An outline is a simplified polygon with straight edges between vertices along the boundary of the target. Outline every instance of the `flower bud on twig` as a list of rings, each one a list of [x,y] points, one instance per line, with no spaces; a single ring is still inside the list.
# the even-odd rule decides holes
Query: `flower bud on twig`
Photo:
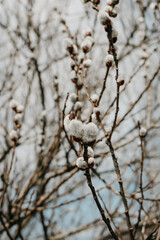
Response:
[[[100,10],[98,14],[98,18],[101,24],[104,25],[110,25],[111,23],[111,21],[106,11],[102,10]]]
[[[105,57],[105,63],[107,67],[111,67],[113,64],[114,60],[113,55],[109,54]]]
[[[79,169],[84,170],[88,168],[87,162],[85,161],[83,157],[79,157],[76,162],[76,164]]]

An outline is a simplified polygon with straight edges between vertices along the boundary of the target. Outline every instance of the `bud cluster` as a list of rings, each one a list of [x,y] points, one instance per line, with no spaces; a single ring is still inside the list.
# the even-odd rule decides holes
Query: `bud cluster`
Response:
[[[78,90],[80,90],[82,87],[82,83],[81,79],[82,69],[84,68],[88,69],[92,64],[92,60],[88,58],[87,60],[86,56],[88,56],[86,54],[90,52],[94,43],[94,41],[92,37],[92,32],[89,26],[83,30],[83,32],[82,41],[79,47],[78,43],[77,46],[73,43],[73,39],[66,37],[63,42],[65,50],[69,53],[70,59],[70,68],[71,70],[70,75],[70,79],[75,85]],[[79,104],[78,107],[79,109]]]
[[[147,129],[143,127],[141,127],[140,130],[140,137],[145,137],[147,133]]]
[[[15,142],[17,141],[18,137],[18,129],[22,128],[21,127],[21,121],[23,116],[24,106],[14,99],[13,98],[10,102],[10,106],[15,113],[13,120],[13,121],[15,125],[14,124],[14,129],[11,131],[9,135],[10,135],[10,139]]]
[[[115,45],[113,48],[113,44],[116,43],[118,35],[118,33],[114,28],[112,23],[111,18],[113,18],[117,17],[117,7],[116,5],[120,2],[117,0],[108,0],[107,2],[107,6],[101,10],[99,11],[98,16],[99,22],[103,25],[106,32],[107,32],[109,41],[111,46],[109,50],[109,54],[105,56],[105,63],[106,67],[112,67],[114,62],[114,57],[116,54],[116,49]],[[112,51],[112,55],[111,53]]]
[[[83,51],[85,54],[91,51],[91,49],[94,43],[93,39],[90,34],[89,36],[87,33],[87,36],[85,32],[84,37],[84,39],[81,44],[81,47]]]
[[[82,157],[82,156],[77,159],[76,164],[79,169],[83,171],[87,169],[88,168],[93,168],[95,165],[94,152],[92,148],[91,147],[87,147],[87,155],[86,157]]]
[[[96,125],[92,122],[90,122],[86,124],[82,123],[82,121],[76,119],[72,119],[71,115],[67,115],[64,120],[64,125],[65,129],[68,133],[71,137],[72,136],[74,141],[80,142],[84,144],[91,145],[93,145],[95,143],[98,133],[98,129]]]

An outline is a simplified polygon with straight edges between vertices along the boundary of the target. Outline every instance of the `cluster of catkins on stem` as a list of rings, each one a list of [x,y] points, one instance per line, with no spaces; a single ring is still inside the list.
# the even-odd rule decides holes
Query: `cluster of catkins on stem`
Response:
[[[78,50],[77,46],[74,44],[73,39],[69,38],[65,38],[64,41],[64,46],[70,57],[70,69],[71,67],[70,77],[71,81],[75,84],[76,87],[79,91],[82,87],[82,83],[81,79],[82,69],[85,68],[87,69],[88,68],[92,65],[92,60],[87,57],[87,52],[88,54],[91,50],[94,44],[94,41],[92,37],[92,32],[90,28],[88,26],[83,32],[83,39],[80,46],[80,49]]]
[[[118,10],[117,5],[119,2],[119,0],[107,0],[107,6],[103,9],[99,11],[98,16],[99,22],[103,25],[106,32],[107,32],[110,46],[108,52],[108,53],[105,58],[105,63],[106,67],[112,67],[114,62],[114,60],[116,53],[116,46],[113,47],[113,45],[117,42],[118,32],[114,29],[113,24],[111,18],[113,18],[117,17],[117,14]]]
[[[94,41],[92,37],[92,30],[88,27],[83,30],[82,41],[78,47],[74,44],[74,40],[71,38],[64,38],[64,46],[70,57],[70,70],[71,68],[70,77],[71,81],[75,84],[77,94],[71,93],[69,97],[70,103],[73,105],[72,110],[64,119],[64,126],[65,130],[70,137],[71,141],[75,141],[79,143],[80,147],[79,156],[76,163],[79,169],[84,170],[87,168],[92,168],[94,165],[94,153],[92,148],[96,141],[98,133],[98,129],[96,123],[96,114],[101,114],[96,108],[98,102],[99,96],[96,94],[91,95],[90,100],[94,109],[92,116],[88,123],[83,123],[80,119],[80,113],[82,109],[82,103],[83,102],[79,101],[80,97],[79,91],[80,92],[83,85],[84,70],[88,71],[87,70],[92,64],[92,60],[88,57],[91,50],[94,44]]]
[[[98,133],[98,128],[96,124],[92,122],[87,123],[83,123],[81,120],[77,119],[78,114],[77,114],[80,109],[81,111],[82,104],[78,99],[77,95],[75,93],[71,93],[69,98],[70,102],[74,105],[74,108],[71,108],[75,111],[71,111],[64,119],[64,126],[65,130],[70,137],[72,142],[73,141],[78,142],[80,146],[79,156],[76,163],[79,169],[84,170],[87,168],[92,168],[94,165],[94,153],[92,148],[96,141],[96,140]],[[81,150],[84,148],[84,151]]]
[[[96,140],[98,133],[98,129],[96,125],[92,122],[90,122],[86,124],[79,120],[73,118],[74,116],[75,115],[71,113],[65,117],[64,121],[64,125],[65,129],[68,134],[72,139],[72,140],[77,142],[86,149],[87,149],[87,153],[85,158],[81,156],[81,157],[78,158],[76,163],[79,169],[84,170],[89,167],[90,168],[92,168],[94,165],[94,152],[91,146],[93,146],[96,141]]]
[[[98,130],[97,125],[92,122],[90,122],[86,124],[82,123],[82,121],[76,119],[72,119],[72,113],[65,117],[64,122],[65,129],[70,136],[72,136],[73,140],[79,142],[83,142],[81,143],[86,144],[90,146],[91,146],[95,143],[98,132]]]
[[[21,121],[23,116],[22,113],[23,115],[24,106],[17,101],[13,99],[12,99],[10,103],[10,106],[15,113],[13,120],[14,124],[14,129],[12,130],[11,131],[9,135],[10,135],[10,139],[15,143],[16,143],[19,136],[19,132],[18,132],[21,127]]]

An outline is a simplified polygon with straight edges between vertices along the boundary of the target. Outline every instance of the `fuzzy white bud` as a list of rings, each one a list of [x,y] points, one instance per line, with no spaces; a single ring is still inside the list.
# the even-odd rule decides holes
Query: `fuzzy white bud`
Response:
[[[73,103],[75,103],[77,100],[77,95],[75,93],[71,93],[69,97],[69,100]]]
[[[109,17],[107,12],[103,10],[100,10],[98,14],[98,18],[100,22],[102,25],[106,25],[106,24],[111,22],[111,21]]]
[[[94,152],[92,148],[90,147],[88,147],[87,152],[90,157],[94,157]]]
[[[88,40],[91,41],[91,42],[93,46],[94,41],[92,37],[90,36],[88,36],[85,38],[88,42]]]
[[[77,78],[76,73],[74,70],[72,72],[71,70],[70,77],[71,81],[72,79],[76,79]]]
[[[92,122],[96,124],[97,122],[97,118],[95,113],[94,112],[91,116],[92,118]]]
[[[107,0],[107,4],[110,6],[112,4],[112,0]]]
[[[24,110],[24,106],[22,104],[18,104],[17,108],[17,112],[22,113]]]
[[[83,31],[83,35],[84,37],[89,36],[93,35],[92,34],[92,31],[90,27],[86,27]]]
[[[109,15],[111,17],[116,17],[117,15],[117,14],[116,10],[112,8],[112,7],[108,5],[108,6],[104,8],[104,12],[105,10]]]
[[[142,146],[141,145],[141,141],[138,141],[137,144],[138,147]]]
[[[105,63],[107,67],[111,67],[113,64],[114,60],[113,55],[109,54],[107,55],[106,55],[105,59]]]
[[[74,43],[73,48],[73,52],[74,54],[78,54],[78,49],[76,45]]]
[[[153,3],[150,3],[149,7],[150,7],[153,12],[156,8],[157,6],[157,3],[155,2],[151,2]]]
[[[83,123],[81,121],[74,119],[72,120],[71,121],[69,125],[69,131],[70,135],[75,137],[79,139],[81,139],[83,135],[84,130],[83,127]]]
[[[84,59],[85,55],[82,51],[78,56],[78,59],[81,63],[83,59]]]
[[[112,7],[108,5],[109,6],[106,6],[103,10],[109,14],[109,12],[112,12],[113,8]]]
[[[83,140],[86,144],[87,143],[95,141],[98,133],[98,129],[96,125],[92,122],[88,123],[86,126],[85,124],[84,131]]]
[[[92,94],[91,97],[92,102],[95,103],[98,101],[99,97],[97,94]]]
[[[82,107],[82,103],[79,101],[78,100],[75,104],[75,109],[76,111],[81,109]]]
[[[17,113],[14,117],[14,121],[16,122],[20,122],[22,119],[22,114],[21,113]]]
[[[90,39],[86,38],[85,38],[82,43],[81,46],[81,47],[85,53],[89,52],[90,51],[92,47],[92,43]]]
[[[90,165],[94,166],[95,161],[93,157],[90,157],[88,160],[88,165]]]
[[[73,42],[72,39],[68,38],[65,38],[63,42],[63,44],[66,50],[69,50],[67,49],[71,46],[73,46]]]
[[[95,107],[93,111],[95,113],[93,114],[99,115],[101,113],[99,108],[97,107]]]
[[[17,131],[13,130],[11,130],[11,132],[9,134],[11,140],[16,140],[18,137]]]
[[[145,137],[147,133],[147,129],[143,127],[140,129],[140,135],[141,137]]]
[[[69,125],[71,121],[69,117],[69,115],[67,115],[64,119],[64,126],[66,131],[70,130],[69,129]]]
[[[41,117],[44,118],[46,117],[47,111],[45,110],[44,109],[41,113]]]
[[[145,23],[144,22],[144,17],[140,16],[137,20],[137,24]]]
[[[88,168],[88,165],[86,161],[85,161],[83,157],[79,157],[76,162],[77,167],[83,170],[84,170]]]
[[[12,99],[9,104],[12,109],[17,108],[18,104],[19,105],[18,101],[17,101],[14,99]]]
[[[83,62],[84,67],[89,68],[91,65],[92,64],[92,60],[90,59],[88,59]]]
[[[117,38],[118,37],[118,33],[114,28],[112,31],[112,38]]]

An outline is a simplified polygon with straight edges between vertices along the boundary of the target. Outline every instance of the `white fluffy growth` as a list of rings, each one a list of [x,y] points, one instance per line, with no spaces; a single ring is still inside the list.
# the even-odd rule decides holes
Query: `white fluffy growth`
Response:
[[[108,13],[104,10],[100,10],[98,14],[98,18],[101,24],[104,25],[105,25],[107,21],[109,18]]]
[[[90,59],[88,59],[83,62],[84,67],[89,68],[91,65],[92,64],[92,60]]]
[[[75,55],[76,54],[78,53],[78,49],[76,45],[74,43],[73,47],[73,51]]]
[[[10,137],[13,141],[13,139],[17,139],[18,137],[18,135],[16,131],[15,130],[11,130],[11,132],[9,134]]]
[[[138,141],[137,144],[138,147],[142,146],[141,145],[141,141]]]
[[[78,86],[82,85],[82,81],[80,77],[78,77],[77,81],[77,85],[80,85]]]
[[[78,56],[78,61],[82,62],[83,58],[84,60],[85,55],[82,51]]]
[[[94,165],[95,162],[93,157],[91,157],[88,159],[88,163],[89,165],[92,164]]]
[[[152,3],[151,2],[149,6],[152,10],[153,11],[154,11],[157,5],[157,3],[153,2]]]
[[[92,44],[91,40],[89,38],[85,38],[82,43],[81,46],[82,49],[87,48],[86,51],[87,52],[89,52],[91,50]]]
[[[95,115],[96,114],[100,114],[101,112],[100,113],[100,108],[96,107],[95,107],[93,111]]]
[[[95,141],[98,133],[98,129],[96,125],[92,122],[88,123],[86,126],[85,124],[84,133],[83,140],[86,144],[87,143]]]
[[[77,167],[84,170],[88,167],[87,163],[84,159],[83,157],[79,157],[76,162]]]
[[[22,114],[21,113],[17,113],[14,117],[14,121],[16,121],[20,122],[22,119]]]
[[[71,121],[69,117],[69,115],[67,115],[64,119],[64,126],[66,131],[70,130],[69,129],[69,125]]]
[[[17,112],[23,112],[24,108],[24,106],[22,104],[18,104],[17,108]]]
[[[94,157],[94,152],[92,148],[90,147],[88,147],[87,152],[90,157]]]
[[[108,64],[113,64],[114,59],[113,56],[114,55],[109,54],[107,55],[106,55],[105,59],[105,63]]]
[[[78,138],[82,138],[84,129],[83,128],[83,123],[81,121],[75,119],[71,120],[71,121],[69,125],[69,133],[70,135],[75,137]]]
[[[146,135],[147,131],[147,129],[143,127],[140,129],[140,136],[143,137]]]
[[[83,36],[86,37],[86,35],[92,35],[92,31],[90,27],[86,27],[83,31]]]
[[[95,113],[94,112],[91,116],[92,118],[92,122],[96,124],[97,122],[97,118]]]
[[[112,38],[117,38],[118,37],[118,33],[114,28],[112,31]]]
[[[113,10],[111,6],[107,5],[109,6],[106,6],[103,10],[108,13],[111,12],[113,11],[111,10]]]
[[[88,40],[91,41],[92,45],[94,42],[94,41],[92,37],[90,36],[88,36],[85,38],[88,42]]]
[[[45,118],[47,114],[47,111],[45,110],[44,109],[41,113],[42,118]]]
[[[107,0],[107,4],[110,5],[114,4],[113,3],[113,0]]]
[[[79,101],[75,103],[75,110],[80,110],[82,107],[82,103]]]
[[[17,108],[18,104],[19,104],[18,101],[17,101],[14,99],[12,99],[9,104],[11,108]]]
[[[91,97],[92,102],[97,102],[99,98],[100,97],[96,94],[92,94]]]
[[[73,69],[73,71],[71,71],[70,76],[71,79],[75,79],[76,77],[76,73]]]
[[[71,93],[69,98],[72,103],[75,103],[77,100],[77,95],[75,93]]]
[[[137,24],[145,23],[144,22],[144,17],[140,16],[137,20]]]
[[[67,51],[69,47],[73,45],[73,43],[72,39],[68,38],[65,38],[63,42],[65,48]]]

